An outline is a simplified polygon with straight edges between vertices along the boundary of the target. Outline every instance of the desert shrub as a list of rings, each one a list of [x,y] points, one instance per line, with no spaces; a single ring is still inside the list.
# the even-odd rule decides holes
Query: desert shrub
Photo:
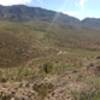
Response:
[[[15,80],[20,81],[26,79],[30,79],[34,76],[35,70],[34,71],[32,67],[25,67],[27,66],[23,67],[25,66],[19,66],[21,67],[9,68],[1,68],[0,71],[0,82],[4,82],[2,83],[9,81],[17,81]]]
[[[98,92],[94,95],[93,100],[100,100],[100,92]]]
[[[81,92],[72,91],[72,95],[74,99],[75,100],[93,100],[94,96],[95,96],[95,92],[94,91],[90,91],[86,92],[86,91],[83,92],[79,91]]]
[[[42,67],[43,72],[45,72],[47,74],[52,72],[53,70],[53,64],[48,62],[48,63],[43,64]]]
[[[13,95],[9,94],[1,93],[0,96],[0,100],[11,100],[12,96]]]
[[[46,62],[48,63],[44,63],[41,67],[40,65],[40,70],[39,75],[41,73],[45,75],[46,74],[53,74],[51,75],[58,74],[62,74],[68,70],[72,70],[72,68],[73,68],[71,64],[61,64],[63,63],[59,64],[54,63]]]
[[[53,90],[54,86],[52,83],[47,83],[43,82],[45,83],[34,84],[33,89],[34,90],[38,93],[39,97],[40,95],[42,99],[46,97],[48,93],[49,93]]]
[[[72,65],[68,64],[62,64],[58,65],[55,65],[54,69],[54,73],[59,74],[57,75],[62,74],[68,70],[72,69]]]
[[[0,82],[4,82],[3,83],[7,82],[8,78],[7,80],[7,77],[2,77],[0,80]]]

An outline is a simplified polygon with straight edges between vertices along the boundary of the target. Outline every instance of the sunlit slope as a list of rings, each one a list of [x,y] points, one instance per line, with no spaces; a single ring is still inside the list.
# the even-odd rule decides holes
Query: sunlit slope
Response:
[[[57,53],[58,52],[60,48],[66,49],[67,48],[80,48],[94,50],[96,49],[97,51],[100,47],[99,48],[100,40],[100,31],[83,28],[77,29],[79,28],[71,27],[72,26],[67,27],[63,25],[53,24],[45,22],[22,22],[24,23],[17,22],[1,21],[0,24],[0,65],[1,67],[6,66],[14,66],[25,63],[25,62],[30,60],[31,59],[41,57],[47,55],[49,56],[51,51],[51,54]]]

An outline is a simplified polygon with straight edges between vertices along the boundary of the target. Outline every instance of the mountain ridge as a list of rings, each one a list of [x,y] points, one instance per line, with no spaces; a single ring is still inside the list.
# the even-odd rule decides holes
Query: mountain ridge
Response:
[[[46,8],[35,7],[31,7],[24,5],[18,5],[8,6],[4,6],[0,5],[0,20],[18,21],[43,21],[49,22],[49,23],[53,21],[54,23],[67,25],[76,26],[80,27],[80,26],[84,27],[93,28],[100,28],[100,19],[98,18],[86,18],[82,20],[79,20],[79,19],[72,16],[70,16],[67,14],[61,13],[63,12],[58,12],[50,10],[44,9]]]

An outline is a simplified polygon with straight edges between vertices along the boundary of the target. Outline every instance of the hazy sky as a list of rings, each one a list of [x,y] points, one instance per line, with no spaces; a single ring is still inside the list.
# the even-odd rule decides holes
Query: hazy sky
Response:
[[[86,17],[93,17],[100,18],[100,11],[99,13],[100,9],[100,0],[0,0],[0,4],[5,5],[10,5],[19,4],[23,4],[31,6],[36,6],[49,9],[57,11],[63,12],[70,15],[74,16],[80,19],[82,19]]]

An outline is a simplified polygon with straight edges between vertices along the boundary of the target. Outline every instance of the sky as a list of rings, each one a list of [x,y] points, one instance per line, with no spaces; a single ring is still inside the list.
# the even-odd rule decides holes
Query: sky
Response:
[[[21,4],[31,6],[46,8],[47,9],[56,11],[61,12],[62,12],[71,16],[78,17],[76,18],[83,19],[87,17],[91,17],[100,18],[100,11],[99,13],[100,9],[100,0],[0,0],[0,4],[3,5],[7,6],[10,5],[16,5]]]

